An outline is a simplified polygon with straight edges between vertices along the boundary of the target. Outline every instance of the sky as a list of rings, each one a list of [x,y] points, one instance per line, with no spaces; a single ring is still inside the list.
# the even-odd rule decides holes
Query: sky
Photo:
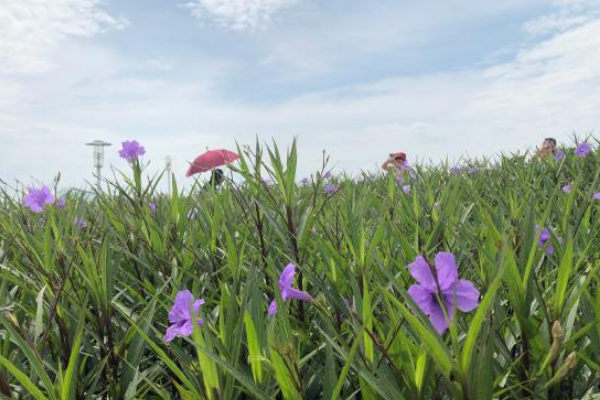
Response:
[[[107,175],[111,169],[127,171],[128,164],[117,156],[123,140],[137,140],[145,146],[148,174],[161,170],[170,155],[177,178],[183,182],[188,163],[204,150],[275,141],[284,149],[298,138],[300,176],[318,169],[325,150],[335,172],[375,171],[390,152],[405,151],[412,162],[436,162],[531,149],[549,135],[567,143],[574,134],[584,136],[597,131],[600,122],[600,2],[596,0],[506,0],[488,3],[477,0],[29,0],[0,0],[0,179],[9,184],[49,183],[60,172],[63,187],[82,187],[93,178],[92,149],[83,144],[98,138],[114,144],[106,150]]]

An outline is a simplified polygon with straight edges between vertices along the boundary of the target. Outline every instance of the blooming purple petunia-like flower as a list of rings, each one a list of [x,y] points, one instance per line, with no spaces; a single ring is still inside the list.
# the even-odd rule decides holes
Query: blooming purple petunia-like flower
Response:
[[[574,153],[576,156],[580,157],[584,157],[588,155],[591,151],[591,147],[587,142],[583,142],[579,144],[578,145]]]
[[[193,294],[188,290],[177,293],[172,309],[169,312],[168,318],[171,324],[168,328],[164,337],[164,341],[168,343],[177,337],[185,337],[190,336],[193,332],[193,328],[192,321],[194,317],[191,312],[193,308],[194,314],[198,314],[201,306],[206,302],[202,299],[196,299],[195,301]],[[197,317],[196,322],[200,327],[203,326],[203,320]]]
[[[408,293],[423,313],[427,315],[435,329],[440,334],[444,333],[448,327],[448,322],[452,320],[455,308],[466,313],[478,307],[480,293],[474,286],[472,282],[458,278],[458,273],[454,255],[448,252],[439,252],[435,258],[435,268],[431,267],[423,257],[419,256],[408,266],[410,273],[418,283],[413,285],[408,289]]]
[[[80,227],[80,228],[84,228],[87,227],[87,223],[82,219],[84,218],[80,218],[76,216],[74,218],[74,225]]]
[[[129,162],[133,162],[146,153],[145,149],[140,143],[135,140],[131,141],[126,141],[122,142],[122,148],[119,152],[119,156],[125,159]]]
[[[47,186],[43,186],[38,189],[33,187],[29,188],[29,192],[23,199],[23,204],[35,213],[41,213],[43,210],[45,205],[54,203],[55,198]]]
[[[314,299],[306,292],[298,290],[292,287],[293,280],[296,272],[296,266],[290,262],[284,269],[279,278],[279,284],[281,296],[283,300],[293,299],[310,302]],[[275,315],[277,311],[277,303],[274,299],[270,304],[268,310],[268,316],[271,317]]]
[[[331,196],[332,195],[337,191],[337,187],[335,185],[331,184],[327,184],[326,186],[325,184],[324,190],[327,196]]]
[[[600,200],[600,192],[595,193],[592,197],[592,198],[596,200]]]
[[[62,198],[60,198],[55,201],[55,205],[59,208],[61,209],[65,207],[66,205],[66,200],[63,196]]]
[[[550,231],[546,228],[542,228],[540,234],[540,236],[538,242],[538,248],[541,248],[545,246],[547,242],[551,239],[551,235]],[[554,248],[551,244],[549,245],[548,245],[545,251],[549,255],[554,253]],[[534,229],[535,229],[536,234],[540,229],[539,225],[536,225]]]
[[[409,185],[404,185],[402,188],[402,189],[405,194],[409,194],[411,191],[411,186]]]
[[[148,208],[149,206],[150,211],[152,214],[156,213],[157,209],[157,205],[154,203],[149,203]]]
[[[450,167],[450,171],[451,175],[457,175],[461,173],[462,171],[463,170],[459,167],[455,166],[451,168]]]
[[[305,177],[301,179],[300,182],[303,186],[307,186],[310,182],[310,181],[308,177]]]
[[[566,193],[570,193],[572,189],[571,185],[566,185],[562,187],[562,191]]]
[[[559,151],[558,150],[554,156],[555,161],[559,161],[563,159],[564,157],[564,152],[560,150]]]

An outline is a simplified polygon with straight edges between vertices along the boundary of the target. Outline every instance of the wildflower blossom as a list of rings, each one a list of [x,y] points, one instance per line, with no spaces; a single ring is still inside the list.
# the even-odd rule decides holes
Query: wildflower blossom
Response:
[[[592,197],[592,198],[596,200],[600,200],[600,192],[595,193]]]
[[[185,337],[190,336],[193,332],[193,328],[192,321],[194,317],[191,312],[192,308],[195,315],[199,313],[201,305],[202,305],[206,302],[202,299],[194,300],[194,296],[189,290],[185,290],[178,293],[176,297],[172,308],[169,312],[168,318],[171,324],[168,328],[164,337],[165,342],[170,342],[176,337]],[[203,326],[203,320],[197,317],[196,322],[200,327]]]
[[[65,207],[66,205],[66,200],[63,196],[62,198],[60,198],[55,201],[55,205],[59,208],[61,209]]]
[[[149,207],[151,213],[154,214],[156,213],[157,209],[157,205],[154,203],[149,203],[148,207]]]
[[[310,182],[310,181],[308,177],[305,177],[301,179],[300,182],[303,186],[307,186]]]
[[[472,282],[458,278],[457,267],[453,253],[441,252],[435,256],[435,268],[431,267],[423,257],[419,256],[408,266],[411,276],[419,282],[409,288],[408,293],[423,313],[427,315],[437,332],[442,335],[448,327],[448,322],[452,320],[455,309],[465,312],[473,311],[479,304],[480,293],[474,286]]]
[[[572,188],[569,184],[562,187],[562,191],[566,193],[570,193]]]
[[[267,313],[268,317],[273,317],[277,312],[277,305],[276,300],[272,300],[268,308],[268,309]]]
[[[327,196],[331,196],[332,195],[337,191],[337,187],[335,185],[331,184],[327,184],[326,186],[325,184],[324,190]]]
[[[549,230],[545,228],[541,228],[540,236],[538,242],[538,248],[543,248],[546,244],[551,238],[551,234]],[[554,253],[554,248],[550,243],[546,248],[545,252],[550,255]],[[537,233],[540,229],[539,225],[535,225],[535,232]]]
[[[43,209],[46,204],[51,204],[55,201],[55,197],[52,194],[50,190],[47,186],[43,186],[38,189],[33,187],[29,188],[29,192],[23,199],[23,204],[35,213],[41,213]]]
[[[555,161],[559,161],[563,159],[564,157],[564,152],[560,150],[559,151],[558,150],[554,156]]]
[[[399,185],[404,183],[404,181],[405,181],[403,176],[397,176],[395,179],[397,184],[399,184]]]
[[[411,186],[409,185],[404,185],[402,188],[402,189],[405,194],[409,194],[411,191]]]
[[[80,218],[76,216],[74,218],[74,225],[80,227],[80,228],[84,228],[87,227],[87,223],[82,219],[84,218]]]
[[[590,152],[591,150],[591,146],[586,142],[581,142],[577,147],[574,153],[575,155],[579,157],[583,157],[587,156]]]
[[[310,302],[314,299],[306,292],[295,289],[292,285],[293,280],[296,272],[296,265],[289,263],[285,268],[280,276],[279,283],[280,290],[281,296],[283,300],[293,299]],[[268,312],[268,316],[271,317],[275,315],[277,311],[277,303],[274,299],[269,306]]]
[[[131,141],[126,141],[122,142],[122,148],[119,152],[120,157],[124,158],[129,162],[133,162],[146,153],[145,148],[141,145],[135,140]]]
[[[460,174],[462,171],[462,169],[456,166],[455,166],[451,168],[450,167],[450,171],[451,175],[455,175],[453,176]]]

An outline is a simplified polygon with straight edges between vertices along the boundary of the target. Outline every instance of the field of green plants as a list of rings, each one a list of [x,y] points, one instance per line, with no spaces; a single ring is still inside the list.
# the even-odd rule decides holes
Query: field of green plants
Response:
[[[40,210],[30,205],[26,191],[14,196],[5,185],[0,198],[0,399],[72,400],[77,399],[179,399],[188,400],[283,399],[287,400],[338,399],[392,400],[443,399],[600,399],[600,193],[600,154],[596,140],[587,138],[592,150],[581,152],[581,142],[563,148],[557,157],[535,158],[522,154],[503,155],[494,164],[481,160],[458,165],[414,166],[404,172],[404,180],[380,173],[352,179],[329,173],[326,164],[304,181],[296,172],[298,154],[295,142],[285,151],[274,145],[239,149],[241,159],[230,167],[234,178],[218,190],[198,184],[184,192],[174,180],[170,196],[157,191],[167,176],[145,177],[142,160],[122,161],[122,175],[107,182],[104,192],[91,195],[73,191],[63,196],[60,185],[53,185]]]

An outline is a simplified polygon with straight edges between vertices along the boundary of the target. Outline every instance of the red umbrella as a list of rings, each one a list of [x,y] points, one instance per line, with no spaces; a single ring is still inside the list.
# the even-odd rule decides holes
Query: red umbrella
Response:
[[[218,150],[212,150],[202,154],[195,159],[190,166],[186,174],[187,177],[197,173],[205,172],[232,162],[240,158],[236,153],[223,149]]]

